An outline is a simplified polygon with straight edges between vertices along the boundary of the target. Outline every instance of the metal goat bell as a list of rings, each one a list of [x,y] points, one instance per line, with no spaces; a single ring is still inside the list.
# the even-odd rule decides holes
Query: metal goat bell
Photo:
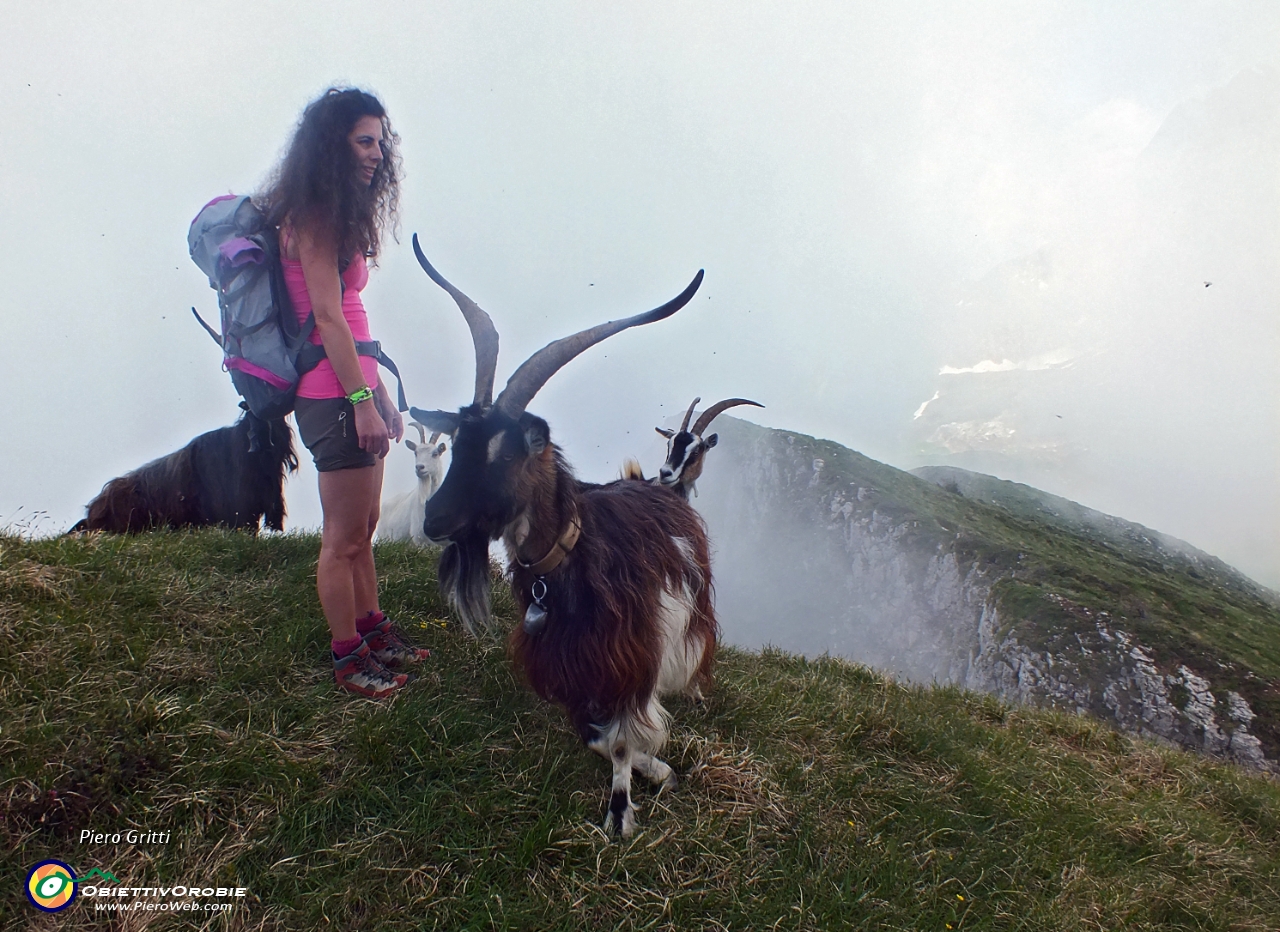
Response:
[[[536,634],[544,625],[548,614],[541,600],[546,597],[547,587],[544,578],[538,577],[531,588],[532,601],[526,611],[523,623],[524,631],[529,634]]]
[[[533,634],[540,630],[545,623],[547,615],[546,609],[536,603],[531,603],[527,610],[523,622],[523,626],[526,633]]]

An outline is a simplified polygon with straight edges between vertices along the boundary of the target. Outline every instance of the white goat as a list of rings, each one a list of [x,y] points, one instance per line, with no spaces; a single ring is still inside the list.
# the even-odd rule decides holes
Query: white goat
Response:
[[[407,438],[403,443],[415,456],[415,470],[418,481],[415,489],[384,502],[382,506],[382,519],[379,524],[378,535],[381,540],[410,540],[421,547],[431,543],[423,532],[424,515],[426,502],[440,486],[444,473],[443,455],[447,449],[445,441],[437,442],[441,434],[435,431],[428,440],[424,426],[416,422],[409,422],[420,432],[421,442],[417,444]]]

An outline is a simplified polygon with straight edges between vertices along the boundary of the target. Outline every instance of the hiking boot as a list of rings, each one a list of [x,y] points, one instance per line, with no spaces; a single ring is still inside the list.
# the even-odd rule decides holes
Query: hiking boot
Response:
[[[384,698],[398,691],[408,680],[407,674],[396,674],[388,671],[384,665],[374,657],[367,641],[362,641],[355,651],[343,657],[333,656],[335,681],[339,687],[355,694],[371,698]]]
[[[413,646],[406,640],[402,631],[388,618],[384,617],[382,621],[364,636],[364,643],[369,647],[373,657],[387,667],[397,667],[421,662],[430,656],[430,650]]]

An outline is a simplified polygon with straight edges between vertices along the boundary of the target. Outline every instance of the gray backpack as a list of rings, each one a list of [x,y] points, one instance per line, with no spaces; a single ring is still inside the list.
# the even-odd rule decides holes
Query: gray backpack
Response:
[[[207,203],[193,220],[188,233],[189,254],[218,294],[222,331],[220,335],[192,308],[197,320],[224,351],[224,366],[229,372],[235,387],[255,415],[268,421],[292,412],[299,379],[326,357],[323,346],[308,342],[315,325],[314,313],[300,324],[293,310],[283,275],[277,232],[248,196],[224,195]],[[357,354],[374,357],[397,377],[399,410],[406,411],[408,407],[396,364],[382,352],[378,341],[356,341]]]

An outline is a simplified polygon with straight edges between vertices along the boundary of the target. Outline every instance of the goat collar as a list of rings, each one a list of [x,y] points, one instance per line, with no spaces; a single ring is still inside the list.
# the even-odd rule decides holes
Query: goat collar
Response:
[[[575,508],[565,528],[547,553],[543,558],[533,563],[526,563],[517,557],[517,563],[523,568],[536,575],[543,575],[550,572],[559,566],[575,545],[579,537],[581,529],[581,521]]]

